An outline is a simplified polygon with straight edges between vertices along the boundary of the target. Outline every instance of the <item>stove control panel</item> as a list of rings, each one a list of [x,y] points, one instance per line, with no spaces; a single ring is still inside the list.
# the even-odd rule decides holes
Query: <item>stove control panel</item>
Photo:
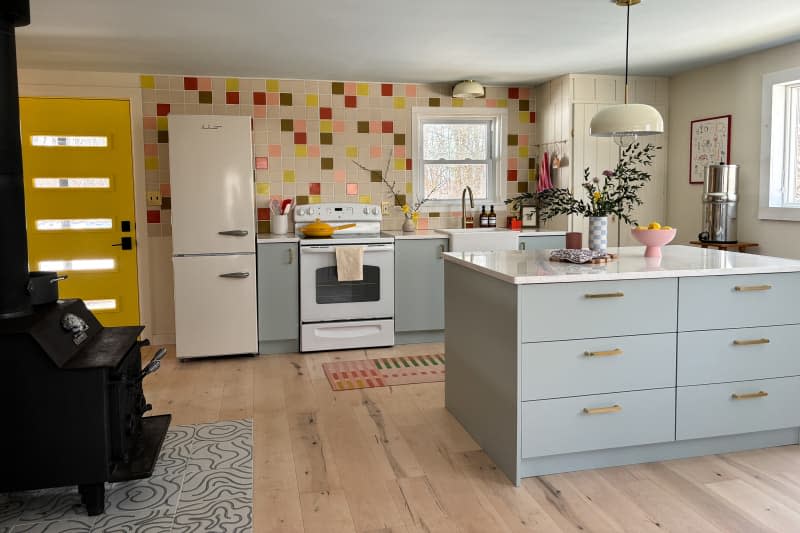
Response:
[[[380,206],[367,204],[341,203],[328,203],[324,204],[303,205],[295,207],[294,214],[295,223],[312,222],[318,218],[323,221],[328,222],[336,222],[340,221],[355,222],[367,221],[376,222],[380,222],[382,218]]]

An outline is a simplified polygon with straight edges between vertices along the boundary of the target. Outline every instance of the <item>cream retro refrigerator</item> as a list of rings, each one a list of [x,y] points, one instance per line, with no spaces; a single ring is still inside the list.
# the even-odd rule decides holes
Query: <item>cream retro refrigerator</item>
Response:
[[[258,352],[254,188],[251,125],[251,117],[169,115],[169,144],[172,220],[176,349],[178,358],[188,358],[253,353]]]

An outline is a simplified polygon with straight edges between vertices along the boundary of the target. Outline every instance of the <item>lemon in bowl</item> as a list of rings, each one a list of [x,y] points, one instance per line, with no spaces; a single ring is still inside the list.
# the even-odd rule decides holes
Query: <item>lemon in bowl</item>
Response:
[[[639,226],[632,228],[631,233],[635,239],[646,247],[644,257],[662,257],[661,248],[673,240],[677,233],[677,229],[671,227],[666,225],[662,225],[655,221],[648,224],[647,228]]]

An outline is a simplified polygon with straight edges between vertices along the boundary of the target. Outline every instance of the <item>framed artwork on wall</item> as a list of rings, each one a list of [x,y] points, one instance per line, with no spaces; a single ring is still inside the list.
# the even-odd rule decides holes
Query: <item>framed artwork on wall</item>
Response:
[[[522,227],[527,228],[533,228],[537,227],[537,210],[535,206],[522,206],[521,211]]]
[[[719,116],[695,120],[690,123],[690,157],[689,182],[693,184],[702,184],[704,180],[704,170],[707,165],[721,163],[730,164],[730,132],[732,115]]]

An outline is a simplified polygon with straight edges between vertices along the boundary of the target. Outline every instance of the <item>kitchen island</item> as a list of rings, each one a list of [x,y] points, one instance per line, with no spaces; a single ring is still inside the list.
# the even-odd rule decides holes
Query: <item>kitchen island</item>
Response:
[[[514,484],[536,475],[800,443],[800,311],[800,261],[682,246],[667,246],[661,259],[643,258],[644,247],[620,248],[619,260],[606,264],[577,265],[550,261],[547,250],[445,253],[446,406]]]

